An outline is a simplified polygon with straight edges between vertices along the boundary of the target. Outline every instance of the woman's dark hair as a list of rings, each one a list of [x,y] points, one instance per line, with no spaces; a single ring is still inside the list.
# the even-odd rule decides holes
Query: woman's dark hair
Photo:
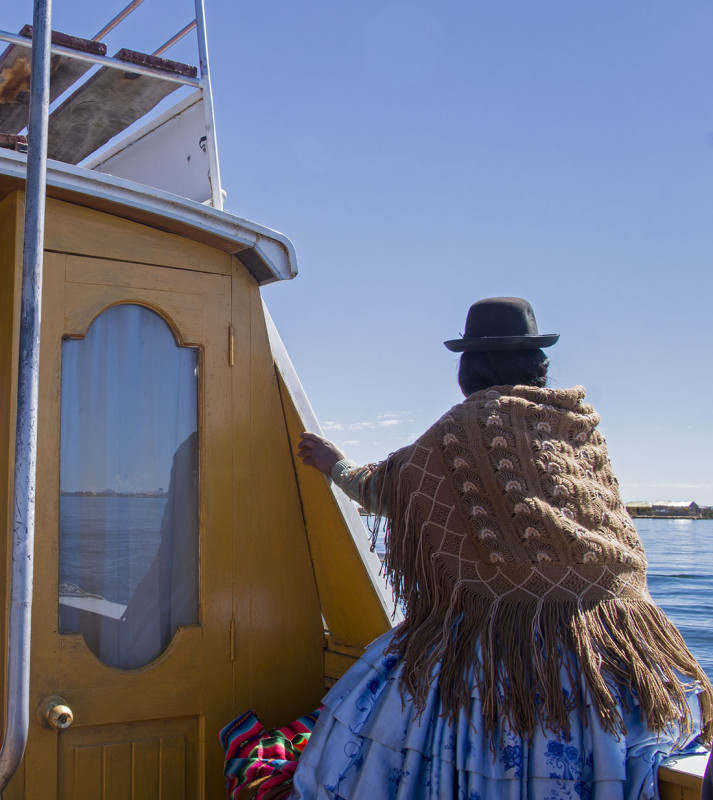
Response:
[[[466,396],[487,388],[498,385],[526,385],[538,387],[545,387],[549,360],[541,349],[531,350],[484,351],[467,351],[462,353],[458,375],[458,382],[461,389]]]

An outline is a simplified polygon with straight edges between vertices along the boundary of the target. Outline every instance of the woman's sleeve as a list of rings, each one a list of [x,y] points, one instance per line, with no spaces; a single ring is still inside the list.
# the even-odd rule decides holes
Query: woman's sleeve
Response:
[[[365,511],[371,514],[382,516],[386,516],[386,510],[382,505],[380,509],[378,495],[372,476],[374,465],[360,466],[348,458],[344,458],[337,462],[332,469],[331,476],[333,481],[351,499],[363,505]]]

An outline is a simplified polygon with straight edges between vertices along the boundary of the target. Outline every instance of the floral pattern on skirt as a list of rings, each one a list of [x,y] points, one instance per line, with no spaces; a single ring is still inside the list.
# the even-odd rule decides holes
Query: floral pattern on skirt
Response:
[[[586,726],[574,711],[571,716],[571,730],[568,739],[538,727],[530,742],[517,735],[504,721],[492,742],[483,729],[480,701],[474,689],[468,714],[464,709],[454,724],[442,718],[436,675],[422,715],[418,719],[412,703],[401,703],[400,678],[402,667],[394,656],[383,653],[395,632],[391,631],[376,640],[324,698],[324,708],[309,743],[300,758],[289,800],[523,800],[642,800],[656,797],[655,778],[659,763],[676,748],[677,730],[658,737],[647,729],[635,698],[628,691],[620,708],[628,734],[618,738],[604,731],[593,708],[587,704]],[[690,752],[705,752],[696,742],[700,713],[693,689],[689,699],[697,730],[680,745]],[[567,691],[584,691],[581,686],[571,687],[564,669],[562,679]]]

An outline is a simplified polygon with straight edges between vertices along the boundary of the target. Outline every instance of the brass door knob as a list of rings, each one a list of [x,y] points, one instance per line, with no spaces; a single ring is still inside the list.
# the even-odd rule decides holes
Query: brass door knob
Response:
[[[71,726],[73,719],[73,714],[65,699],[57,695],[45,698],[42,702],[38,710],[38,715],[42,723],[48,727],[58,730],[63,730]]]

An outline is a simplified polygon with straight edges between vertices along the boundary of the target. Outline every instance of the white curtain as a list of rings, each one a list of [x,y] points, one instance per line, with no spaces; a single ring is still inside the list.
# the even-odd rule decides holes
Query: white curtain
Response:
[[[134,669],[152,661],[166,648],[178,626],[198,623],[198,504],[199,470],[197,421],[198,381],[198,349],[178,346],[169,325],[158,314],[140,305],[112,306],[95,319],[84,339],[66,339],[62,346],[60,489],[59,625],[61,633],[81,632],[92,651],[107,665]]]

